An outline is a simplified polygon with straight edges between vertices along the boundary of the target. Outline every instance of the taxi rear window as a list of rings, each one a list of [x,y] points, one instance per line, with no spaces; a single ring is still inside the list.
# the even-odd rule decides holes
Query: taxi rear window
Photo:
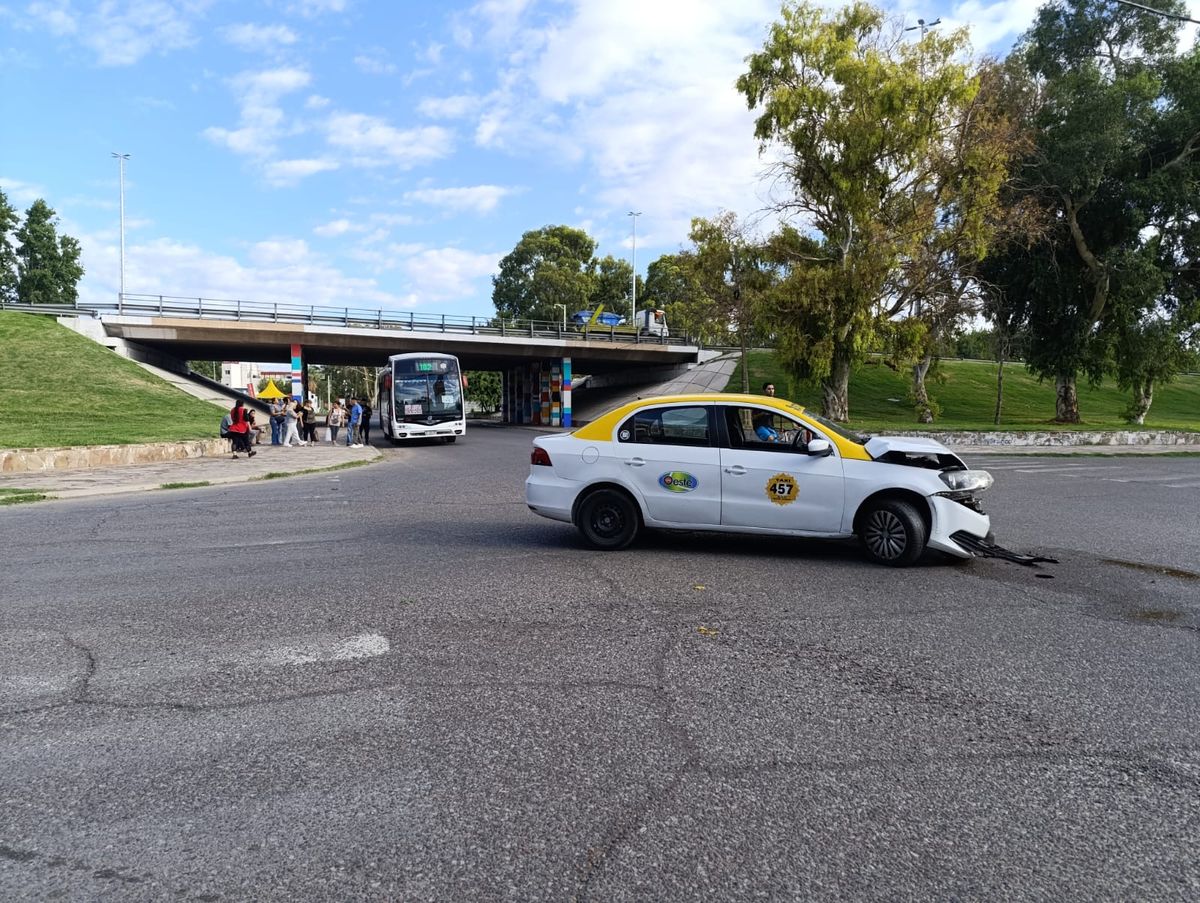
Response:
[[[683,406],[679,407],[648,409],[636,412],[623,423],[618,431],[618,441],[632,443],[693,446],[707,447],[712,445],[712,434],[708,409],[702,406]]]

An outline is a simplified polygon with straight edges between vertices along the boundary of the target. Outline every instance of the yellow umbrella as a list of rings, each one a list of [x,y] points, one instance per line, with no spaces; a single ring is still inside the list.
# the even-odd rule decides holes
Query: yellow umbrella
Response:
[[[267,387],[256,396],[260,399],[276,399],[289,397],[280,391],[273,381],[268,381]]]

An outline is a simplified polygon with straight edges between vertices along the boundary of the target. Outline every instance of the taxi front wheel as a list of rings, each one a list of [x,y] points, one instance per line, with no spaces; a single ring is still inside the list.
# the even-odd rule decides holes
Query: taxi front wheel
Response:
[[[871,559],[879,563],[891,566],[906,566],[916,562],[925,549],[928,537],[925,523],[917,509],[909,502],[899,499],[888,499],[877,503],[862,516],[859,529],[859,537],[864,550]]]
[[[587,542],[595,548],[603,550],[618,550],[627,547],[636,537],[640,524],[636,504],[626,495],[615,490],[603,489],[591,493],[580,503],[576,517],[576,525]]]

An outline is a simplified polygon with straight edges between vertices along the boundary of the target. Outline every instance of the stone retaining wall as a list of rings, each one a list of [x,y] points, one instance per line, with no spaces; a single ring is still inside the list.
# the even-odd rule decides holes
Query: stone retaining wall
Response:
[[[212,439],[146,444],[69,447],[64,448],[0,449],[0,472],[6,473],[51,471],[149,463],[229,454],[228,440]]]
[[[1200,433],[1165,431],[1073,431],[1061,430],[1040,432],[1006,432],[1000,431],[978,432],[971,431],[913,432],[909,435],[931,438],[948,445],[1047,447],[1110,446],[1124,445],[1133,446],[1200,446]],[[904,430],[888,430],[888,435],[902,435]]]

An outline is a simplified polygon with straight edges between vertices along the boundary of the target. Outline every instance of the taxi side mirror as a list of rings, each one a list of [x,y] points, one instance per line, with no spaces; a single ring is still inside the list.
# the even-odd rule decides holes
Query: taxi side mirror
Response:
[[[824,457],[833,454],[833,449],[832,445],[827,439],[813,439],[808,444],[806,453],[810,456]]]

